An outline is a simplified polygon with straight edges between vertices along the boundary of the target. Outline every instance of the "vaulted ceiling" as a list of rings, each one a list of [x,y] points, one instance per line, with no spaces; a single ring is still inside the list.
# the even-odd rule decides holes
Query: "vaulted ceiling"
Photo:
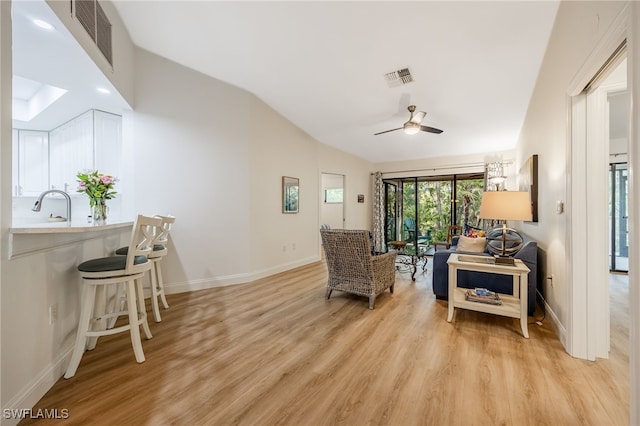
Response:
[[[513,148],[517,141],[548,41],[558,6],[557,1],[423,1],[401,2],[355,1],[348,2],[320,1],[255,2],[185,1],[115,1],[116,6],[136,45],[211,76],[250,91],[317,140],[375,162],[493,151]],[[421,124],[445,130],[442,134],[420,133],[409,136],[400,130],[375,137],[376,132],[399,127],[410,117],[406,107],[412,103],[427,114]],[[414,82],[390,88],[384,77],[386,73],[409,68]]]

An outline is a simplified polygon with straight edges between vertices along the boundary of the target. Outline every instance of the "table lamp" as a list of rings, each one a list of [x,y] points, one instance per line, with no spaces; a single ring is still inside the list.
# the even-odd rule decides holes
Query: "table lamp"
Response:
[[[482,219],[502,220],[502,226],[493,229],[488,235],[489,247],[496,255],[497,247],[491,245],[491,236],[500,235],[499,241],[501,242],[496,258],[496,263],[507,264],[514,264],[513,258],[509,257],[507,251],[512,252],[518,249],[522,244],[522,238],[514,229],[506,227],[506,220],[532,220],[531,204],[528,192],[512,191],[487,191],[483,193],[482,198],[479,217]]]

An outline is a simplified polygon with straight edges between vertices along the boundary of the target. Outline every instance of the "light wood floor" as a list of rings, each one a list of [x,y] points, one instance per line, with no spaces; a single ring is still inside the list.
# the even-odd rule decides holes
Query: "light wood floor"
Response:
[[[163,322],[150,324],[155,338],[143,342],[147,362],[136,364],[127,334],[101,338],[95,350],[85,354],[75,377],[69,380],[60,379],[35,408],[68,409],[70,417],[63,424],[156,425],[370,425],[628,425],[628,332],[624,331],[625,309],[622,305],[615,310],[611,359],[592,362],[574,359],[567,355],[548,323],[529,326],[531,339],[521,337],[517,320],[458,310],[453,323],[446,323],[447,303],[434,300],[429,273],[418,272],[415,284],[404,274],[398,274],[394,295],[387,292],[377,299],[375,311],[367,310],[367,299],[335,292],[329,301],[324,299],[326,271],[322,262],[247,284],[168,296],[170,309],[162,312]],[[49,424],[46,420],[24,421],[20,424]]]

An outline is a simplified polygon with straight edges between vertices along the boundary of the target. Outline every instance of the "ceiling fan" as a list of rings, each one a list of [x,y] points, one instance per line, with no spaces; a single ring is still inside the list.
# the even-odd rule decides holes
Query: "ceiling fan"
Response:
[[[420,124],[426,115],[426,113],[422,111],[415,112],[417,106],[411,105],[407,108],[410,113],[410,117],[408,121],[404,123],[402,127],[388,130],[373,134],[378,135],[398,130],[404,130],[405,133],[412,135],[422,131],[438,134],[442,133],[444,131],[439,129],[427,126],[422,125]]]

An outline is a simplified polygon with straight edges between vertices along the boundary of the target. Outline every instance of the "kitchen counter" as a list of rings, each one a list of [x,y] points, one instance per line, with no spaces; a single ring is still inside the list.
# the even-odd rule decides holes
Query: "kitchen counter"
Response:
[[[70,246],[85,241],[98,238],[105,239],[105,241],[113,242],[114,246],[119,246],[122,238],[127,239],[134,222],[129,220],[108,219],[106,225],[93,225],[84,221],[60,222],[47,222],[14,224],[9,231],[8,258],[12,259],[44,251],[56,249],[65,246]]]
[[[105,225],[95,225],[82,221],[62,222],[50,222],[28,223],[12,226],[9,231],[12,234],[46,234],[69,233],[77,233],[96,232],[133,226],[133,220],[113,220],[109,219]]]

